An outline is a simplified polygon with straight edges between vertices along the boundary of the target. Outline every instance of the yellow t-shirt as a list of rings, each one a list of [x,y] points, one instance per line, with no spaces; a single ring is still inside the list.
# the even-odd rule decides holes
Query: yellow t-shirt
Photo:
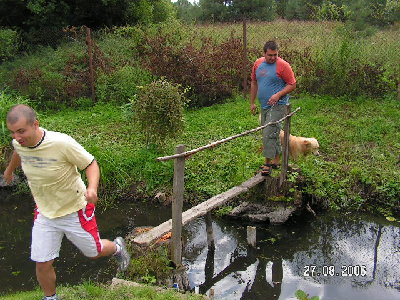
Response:
[[[13,147],[21,158],[22,168],[27,178],[31,191],[40,213],[49,218],[57,218],[77,211],[83,208],[87,203],[84,195],[86,187],[77,168],[82,170],[89,166],[95,158],[89,153],[78,143],[71,137],[63,133],[48,131],[44,130],[44,136],[41,142],[34,147],[23,147],[15,140],[13,140]]]

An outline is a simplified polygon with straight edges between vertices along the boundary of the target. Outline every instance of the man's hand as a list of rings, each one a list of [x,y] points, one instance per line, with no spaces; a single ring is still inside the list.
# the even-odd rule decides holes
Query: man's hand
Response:
[[[250,109],[252,114],[255,115],[257,112],[257,107],[254,103],[250,105]]]
[[[98,200],[97,191],[97,189],[91,188],[87,188],[87,189],[85,193],[86,200],[90,203],[92,203],[96,204]]]
[[[275,94],[271,96],[268,101],[268,105],[274,105],[279,101],[280,97],[276,94]]]

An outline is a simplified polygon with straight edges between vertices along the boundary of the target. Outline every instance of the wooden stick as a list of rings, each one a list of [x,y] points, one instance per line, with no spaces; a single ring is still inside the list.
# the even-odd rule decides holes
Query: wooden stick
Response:
[[[200,151],[202,151],[209,148],[212,148],[218,145],[245,135],[256,132],[270,125],[277,124],[296,113],[300,108],[299,106],[296,110],[277,121],[271,122],[268,123],[258,127],[244,132],[227,138],[223,139],[195,149],[185,152],[182,153],[169,156],[159,157],[156,159],[159,161],[165,161],[173,159],[180,157],[187,157],[192,155]]]

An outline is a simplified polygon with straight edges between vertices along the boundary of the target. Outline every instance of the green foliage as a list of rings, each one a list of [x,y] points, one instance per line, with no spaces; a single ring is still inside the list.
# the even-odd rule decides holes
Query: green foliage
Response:
[[[175,19],[176,15],[176,13],[173,4],[168,0],[160,0],[153,3],[153,23],[158,23],[165,22],[170,19]]]
[[[4,29],[0,28],[0,61],[8,60],[13,58],[16,56],[19,49],[20,43],[20,38],[18,32],[14,30],[8,29]]]
[[[344,27],[338,27],[339,37],[335,43],[314,51],[314,55],[309,51],[298,52],[293,50],[288,53],[287,57],[289,61],[293,61],[296,75],[298,75],[299,83],[305,91],[314,94],[355,97],[361,95],[380,98],[395,91],[397,80],[394,73],[389,68],[384,65],[382,61],[365,60],[360,54],[360,41],[354,38],[353,34]]]
[[[309,295],[307,294],[302,290],[297,290],[295,293],[296,298],[299,300],[319,300],[319,297],[318,296],[314,296],[310,298],[309,299]]]
[[[193,4],[187,0],[178,0],[174,3],[177,13],[177,18],[182,21],[188,23],[192,23],[196,21],[200,18],[201,13],[201,9],[200,8],[197,4]]]
[[[187,100],[184,95],[185,94],[180,85],[176,85],[169,82],[164,79],[160,79],[144,86],[140,88],[137,97],[131,98],[134,115],[134,119],[136,122],[140,131],[144,134],[147,144],[153,144],[164,145],[169,138],[178,137],[184,131],[184,121],[183,117],[184,110]]]
[[[142,68],[126,65],[110,74],[102,73],[98,75],[96,83],[96,94],[99,101],[106,102],[113,102],[121,104],[128,103],[130,98],[134,97],[138,92],[139,87],[147,84],[151,82],[152,78],[151,74]]]
[[[150,24],[153,18],[153,6],[152,6],[150,1],[148,0],[140,0],[135,3],[134,1],[130,6],[130,10],[132,11],[134,19],[136,19],[139,24]]]
[[[62,296],[62,300],[89,300],[93,299],[102,300],[109,300],[107,299],[120,300],[132,299],[139,300],[197,300],[204,299],[203,295],[199,295],[188,293],[183,294],[172,289],[162,289],[144,285],[140,286],[127,286],[121,285],[113,286],[111,289],[109,285],[98,284],[91,282],[86,282],[76,286],[57,286],[57,294]],[[2,295],[2,299],[7,300],[24,300],[41,299],[43,292],[39,289],[32,291],[28,291],[7,295]]]
[[[126,278],[133,281],[138,282],[151,283],[155,283],[155,280],[160,283],[163,280],[167,278],[171,271],[170,262],[168,255],[168,246],[157,246],[157,248],[145,252],[140,254],[136,253],[136,257],[132,257],[130,264],[128,268],[125,273]]]
[[[230,213],[233,209],[233,207],[228,205],[226,206],[225,206],[218,208],[215,212],[215,214],[219,217],[225,216],[226,215]]]
[[[350,9],[347,5],[343,4],[337,4],[331,1],[324,1],[321,6],[319,6],[316,10],[315,14],[315,18],[320,21],[325,21],[329,20],[334,21],[346,21],[349,17],[351,13]]]

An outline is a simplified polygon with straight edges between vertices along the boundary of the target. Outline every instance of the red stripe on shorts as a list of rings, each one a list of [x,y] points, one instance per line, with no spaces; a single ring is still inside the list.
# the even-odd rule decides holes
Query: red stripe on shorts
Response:
[[[37,218],[39,213],[37,205],[34,210],[34,220],[35,222]]]
[[[85,212],[86,218],[85,217],[82,209],[78,211],[78,214],[81,225],[83,229],[91,235],[94,239],[95,240],[98,253],[100,253],[102,249],[101,250],[102,246],[100,242],[99,233],[97,224],[96,219],[94,215],[95,205],[92,203],[88,203],[86,206],[86,210]],[[85,219],[90,218],[90,220]]]

